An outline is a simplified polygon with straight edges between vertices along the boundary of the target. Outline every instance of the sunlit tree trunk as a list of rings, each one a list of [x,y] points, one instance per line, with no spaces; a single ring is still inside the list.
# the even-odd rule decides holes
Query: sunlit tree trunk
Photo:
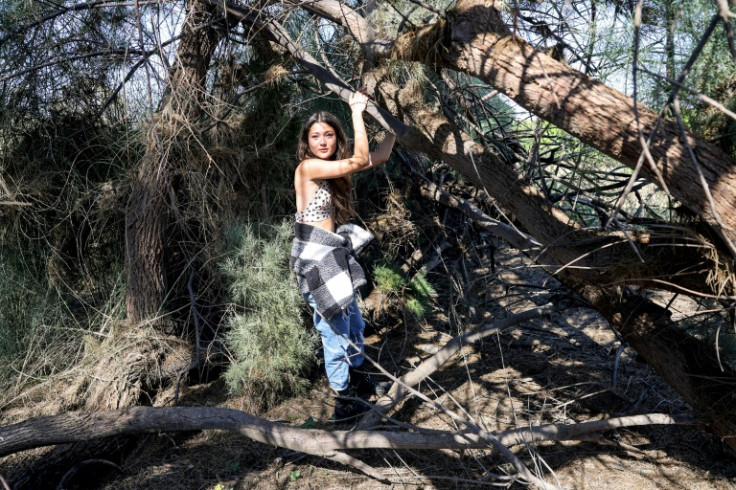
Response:
[[[649,140],[648,149],[652,160],[644,159],[640,175],[665,187],[674,197],[707,222],[724,238],[731,254],[736,254],[736,162],[709,141],[681,128],[675,120],[658,120],[657,114],[643,106],[635,104],[633,99],[583,74],[539,51],[511,33],[498,10],[503,2],[496,0],[461,0],[449,14],[446,23],[407,33],[395,44],[394,56],[403,59],[430,63],[476,76],[507,95],[533,113],[547,120],[616,160],[633,168],[643,159],[643,140]]]

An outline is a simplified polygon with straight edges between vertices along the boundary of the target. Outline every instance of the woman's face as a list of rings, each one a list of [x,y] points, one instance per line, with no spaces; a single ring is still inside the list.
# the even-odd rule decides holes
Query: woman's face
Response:
[[[319,122],[315,122],[310,128],[308,134],[308,143],[311,154],[320,159],[330,159],[337,149],[337,136],[333,127],[328,124]]]

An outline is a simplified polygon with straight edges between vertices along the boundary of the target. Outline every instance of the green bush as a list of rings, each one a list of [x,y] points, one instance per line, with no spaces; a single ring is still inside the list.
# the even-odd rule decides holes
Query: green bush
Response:
[[[401,274],[393,267],[384,263],[380,263],[374,266],[373,275],[377,287],[383,294],[398,293],[402,290],[406,283]]]
[[[382,262],[375,265],[373,269],[373,275],[376,286],[382,293],[399,296],[403,304],[406,309],[418,318],[423,318],[429,311],[431,304],[431,298],[437,293],[421,271],[412,280],[407,283],[398,268],[386,263]]]
[[[229,290],[237,309],[229,318],[229,331],[226,339],[233,358],[232,363],[224,376],[229,388],[235,394],[250,393],[253,400],[272,401],[284,394],[302,392],[308,383],[304,376],[315,360],[315,348],[319,339],[316,330],[305,325],[303,314],[306,304],[299,295],[288,265],[292,231],[290,223],[286,222],[273,226],[265,225],[234,228],[228,232],[227,241],[231,250],[220,268],[230,281]]]

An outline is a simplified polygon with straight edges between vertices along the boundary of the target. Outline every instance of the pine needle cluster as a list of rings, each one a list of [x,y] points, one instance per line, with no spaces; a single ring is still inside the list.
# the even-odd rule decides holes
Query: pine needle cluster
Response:
[[[308,384],[305,374],[314,363],[318,338],[316,332],[304,320],[305,304],[299,295],[288,265],[289,249],[292,231],[288,221],[274,226],[267,225],[236,227],[229,231],[227,239],[232,251],[222,264],[221,269],[230,282],[229,291],[236,308],[229,320],[229,332],[226,339],[233,358],[232,364],[224,376],[229,388],[235,394],[249,393],[256,403],[274,401],[284,394],[301,392]]]
[[[432,297],[436,295],[434,287],[430,284],[425,275],[421,272],[417,274],[409,280],[405,279],[398,268],[386,263],[378,263],[373,269],[373,275],[376,286],[383,294],[398,297],[405,308],[417,318],[422,318],[428,314],[431,308],[432,302]]]

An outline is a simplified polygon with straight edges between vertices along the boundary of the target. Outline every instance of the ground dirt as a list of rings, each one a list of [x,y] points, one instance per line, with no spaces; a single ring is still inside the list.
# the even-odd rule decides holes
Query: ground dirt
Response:
[[[643,413],[688,413],[688,407],[651,368],[637,360],[636,352],[618,348],[622,345],[606,322],[590,309],[575,307],[515,327],[461,351],[419,388],[427,395],[492,432],[553,422],[570,424],[616,416]],[[329,461],[258,443],[234,434],[210,431],[201,433],[145,436],[119,464],[120,472],[98,467],[93,471],[110,474],[108,481],[85,487],[70,483],[66,488],[143,489],[384,489],[475,488],[503,484],[511,466],[491,450],[398,451],[384,450],[357,451],[350,453],[383,473],[390,483],[383,484],[349,467]],[[714,436],[691,426],[651,426],[609,431],[581,441],[550,442],[512,448],[525,465],[553,485],[573,489],[736,489],[736,455]],[[433,313],[420,321],[408,316],[378,315],[370,320],[367,351],[392,373],[404,373],[458,333],[483,323],[533,308],[565,295],[553,279],[508,247],[499,245],[482,256],[451,255],[427,276],[438,290]],[[345,429],[330,421],[333,405],[324,376],[318,371],[310,393],[287,400],[259,415],[288,424]],[[411,399],[391,416],[398,421],[434,430],[456,430],[460,425],[432,406]],[[249,409],[248,398],[228,398],[221,383],[190,387],[181,398],[181,404]],[[0,459],[0,471],[7,475],[18,469],[29,456]],[[76,481],[85,480],[82,470]]]

